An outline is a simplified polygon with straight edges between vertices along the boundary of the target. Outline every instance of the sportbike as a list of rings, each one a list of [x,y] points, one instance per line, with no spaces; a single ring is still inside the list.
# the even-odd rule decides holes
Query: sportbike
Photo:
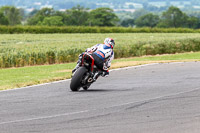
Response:
[[[87,90],[93,82],[95,82],[98,78],[103,72],[99,69],[97,67],[95,64],[95,61],[91,54],[87,52],[83,53],[83,54],[81,62],[81,66],[72,74],[71,84],[70,82],[70,87],[72,91],[78,91],[81,87],[85,90]]]

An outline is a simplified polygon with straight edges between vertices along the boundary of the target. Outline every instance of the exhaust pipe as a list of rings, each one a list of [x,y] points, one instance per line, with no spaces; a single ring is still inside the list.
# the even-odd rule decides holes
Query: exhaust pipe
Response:
[[[91,78],[89,78],[88,81],[90,83],[94,80]]]

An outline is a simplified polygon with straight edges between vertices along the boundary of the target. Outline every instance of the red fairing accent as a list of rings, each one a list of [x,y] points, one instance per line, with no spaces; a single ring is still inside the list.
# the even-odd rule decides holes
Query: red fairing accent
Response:
[[[91,70],[91,72],[93,72],[94,66],[94,59],[91,55],[87,55],[92,59]]]
[[[83,54],[82,59],[82,65],[83,67],[84,58],[85,54]]]
[[[85,54],[91,58],[92,60],[91,68],[91,72],[93,72],[94,66],[94,58],[90,55],[86,53],[85,53],[82,58],[82,67],[84,65],[83,62],[84,62],[84,58]]]
[[[94,64],[94,59],[91,55],[90,57],[92,60],[91,68],[91,72],[93,72]]]
[[[92,58],[92,61],[91,72],[93,72],[94,64],[94,60]]]

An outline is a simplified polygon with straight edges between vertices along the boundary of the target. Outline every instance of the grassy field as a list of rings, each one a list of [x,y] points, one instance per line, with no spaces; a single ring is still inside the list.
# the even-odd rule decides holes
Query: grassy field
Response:
[[[71,76],[71,71],[77,63],[68,63],[66,64],[59,64],[51,65],[35,66],[18,68],[0,69],[0,90],[10,89],[15,88],[37,84],[44,83],[52,81],[60,80],[70,78]],[[175,62],[186,61],[200,61],[200,52],[194,52],[196,53],[191,52],[191,53],[176,54],[170,55],[149,56],[131,58],[119,59],[113,60],[113,62],[111,68],[117,68],[122,67],[139,65],[143,64],[156,63]]]
[[[97,34],[2,34],[0,37],[0,68],[19,67],[28,66],[39,65],[74,62],[79,54],[87,48],[99,43],[103,43],[104,38],[109,37],[114,38],[116,42],[115,53],[115,57],[118,58],[130,57],[146,55],[150,55],[172,53],[183,52],[196,51],[200,50],[200,33],[119,33],[101,34],[95,33]]]
[[[69,63],[76,61],[79,54],[87,48],[99,43],[103,43],[104,38],[109,37],[114,38],[116,42],[115,53],[115,59],[112,64],[112,68],[115,68],[129,66],[144,64],[158,62],[189,61],[200,61],[200,52],[193,52],[181,54],[177,54],[157,56],[142,56],[145,55],[153,55],[160,54],[181,52],[190,51],[200,51],[200,34],[196,33],[111,33],[109,34],[2,34],[0,37],[0,68],[11,67],[6,69],[0,69],[0,90],[15,88],[58,80],[69,78],[71,77],[71,71],[75,65],[75,63]],[[14,68],[19,67],[21,68]]]

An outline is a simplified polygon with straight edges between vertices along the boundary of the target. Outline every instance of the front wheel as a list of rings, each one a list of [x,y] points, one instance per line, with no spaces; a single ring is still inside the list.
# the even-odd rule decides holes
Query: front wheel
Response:
[[[79,90],[81,86],[81,82],[85,73],[87,72],[87,69],[84,67],[79,67],[78,69],[73,76],[71,80],[70,87],[72,91],[78,91]]]
[[[88,88],[89,88],[91,84],[83,87],[84,90],[88,90]]]
[[[82,88],[85,90],[89,90],[87,89],[90,87],[86,86]]]

